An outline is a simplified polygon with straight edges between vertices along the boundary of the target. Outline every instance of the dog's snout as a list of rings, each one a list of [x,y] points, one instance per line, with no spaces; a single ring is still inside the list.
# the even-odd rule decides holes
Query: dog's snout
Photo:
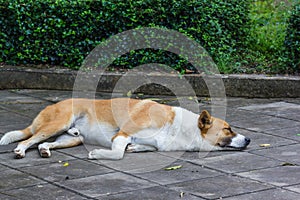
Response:
[[[249,145],[251,141],[251,139],[247,137],[245,137],[245,146]]]

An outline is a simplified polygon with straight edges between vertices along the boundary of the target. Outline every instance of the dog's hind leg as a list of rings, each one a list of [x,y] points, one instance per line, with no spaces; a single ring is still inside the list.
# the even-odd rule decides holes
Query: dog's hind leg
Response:
[[[76,146],[82,143],[83,139],[83,137],[81,136],[76,137],[69,135],[64,134],[64,135],[59,136],[54,142],[48,143],[50,142],[45,142],[39,145],[38,147],[41,157],[47,158],[51,156],[51,152],[50,149],[65,148]]]
[[[16,158],[21,158],[25,157],[25,151],[30,147],[33,145],[50,138],[51,137],[63,132],[64,131],[68,129],[68,126],[64,124],[66,124],[66,123],[54,121],[46,124],[42,124],[44,125],[40,127],[39,128],[30,138],[19,143],[17,147],[14,151],[16,155]]]
[[[31,127],[32,126],[30,126],[23,130],[21,130],[11,131],[4,134],[0,141],[0,145],[5,145],[21,140],[27,139],[32,136]]]

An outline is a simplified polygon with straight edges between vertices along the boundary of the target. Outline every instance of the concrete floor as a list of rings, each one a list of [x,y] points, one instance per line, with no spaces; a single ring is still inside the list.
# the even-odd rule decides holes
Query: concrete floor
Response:
[[[247,149],[242,151],[192,152],[164,152],[126,153],[125,158],[119,161],[87,160],[88,151],[98,147],[83,145],[67,149],[53,150],[51,158],[40,158],[36,146],[28,150],[25,159],[15,159],[12,151],[15,147],[16,143],[0,147],[0,199],[158,199],[232,199],[288,200],[300,200],[300,98],[286,99],[261,99],[227,98],[226,119],[231,125],[234,131],[251,138],[251,143]],[[0,90],[0,137],[5,132],[26,127],[41,109],[62,99],[72,97],[72,92],[68,91],[26,90]],[[159,101],[172,105],[179,104],[174,97],[143,96],[139,98],[154,98]],[[212,110],[212,105],[209,98],[198,98],[200,109]],[[96,98],[110,98],[109,94],[97,93]],[[165,170],[165,168],[178,165],[182,167],[174,170]],[[186,96],[187,104],[195,100]],[[261,147],[260,144],[270,144],[270,147]]]

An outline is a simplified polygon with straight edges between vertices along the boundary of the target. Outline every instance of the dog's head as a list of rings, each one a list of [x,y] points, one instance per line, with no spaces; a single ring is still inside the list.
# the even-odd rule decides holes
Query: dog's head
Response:
[[[239,149],[244,149],[249,145],[250,141],[250,139],[242,135],[236,133],[232,131],[232,130],[228,123],[223,120],[216,118],[211,116],[208,111],[204,110],[200,115],[198,121],[198,127],[200,128],[201,132],[202,138],[208,142],[212,145],[216,147],[222,147],[220,148],[229,147]]]

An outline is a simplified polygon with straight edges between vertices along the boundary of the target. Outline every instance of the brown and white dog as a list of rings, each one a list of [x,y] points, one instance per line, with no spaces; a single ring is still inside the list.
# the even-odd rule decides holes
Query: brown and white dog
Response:
[[[12,131],[5,134],[0,141],[0,145],[5,145],[17,141],[22,140],[15,149],[16,158],[21,158],[25,157],[25,151],[31,146],[46,140],[51,137],[59,135],[54,142],[44,142],[38,146],[41,157],[51,157],[50,149],[71,147],[83,143],[95,144],[110,148],[112,150],[102,149],[96,149],[88,153],[88,158],[93,159],[110,159],[115,160],[123,158],[125,150],[130,152],[153,151],[174,151],[178,150],[187,151],[203,151],[220,150],[224,147],[231,147],[241,149],[246,148],[250,141],[250,139],[243,136],[232,131],[228,123],[220,119],[212,117],[206,110],[199,115],[180,107],[173,107],[161,104],[148,100],[140,100],[124,98],[119,98],[108,100],[68,99],[47,107],[39,113],[31,125],[23,130]]]

